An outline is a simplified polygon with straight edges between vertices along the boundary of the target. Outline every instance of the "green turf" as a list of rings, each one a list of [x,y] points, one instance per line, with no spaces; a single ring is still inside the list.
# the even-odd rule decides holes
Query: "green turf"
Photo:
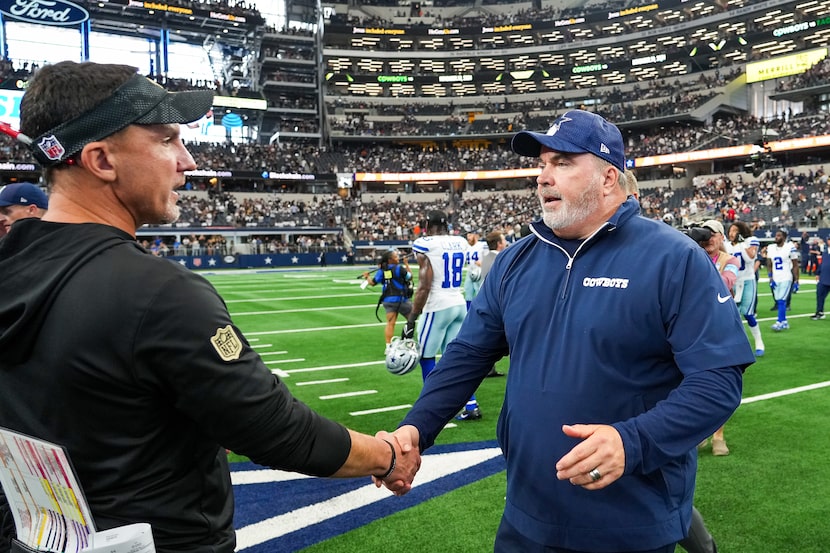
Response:
[[[372,433],[380,429],[394,429],[406,408],[363,416],[351,413],[392,406],[405,406],[414,402],[421,388],[420,370],[398,378],[387,373],[383,366],[383,325],[373,316],[379,290],[360,290],[356,277],[365,268],[356,268],[246,274],[217,274],[208,276],[227,302],[234,320],[271,368],[287,372],[286,382],[296,396],[323,414],[357,430]],[[732,452],[728,457],[713,457],[709,451],[701,452],[696,501],[722,552],[757,553],[778,552],[815,553],[829,549],[830,527],[824,518],[830,493],[830,470],[826,459],[830,441],[825,430],[830,422],[830,388],[820,388],[742,405],[726,426],[726,440]],[[491,550],[504,499],[504,473],[465,487],[311,548],[307,552],[346,553],[369,551],[455,551],[478,552]],[[815,310],[815,280],[804,276],[800,293],[794,295],[789,316],[791,329],[777,334],[769,330],[774,318],[767,284],[760,284],[759,314],[767,354],[747,370],[744,382],[744,399],[830,380],[830,318],[815,322],[808,318]],[[504,392],[505,378],[485,379],[477,394],[485,419],[444,430],[437,443],[494,440],[496,420]],[[377,393],[327,399],[322,397],[371,390]],[[344,381],[305,385],[301,383],[348,378]],[[507,359],[498,364],[501,371],[508,371]]]

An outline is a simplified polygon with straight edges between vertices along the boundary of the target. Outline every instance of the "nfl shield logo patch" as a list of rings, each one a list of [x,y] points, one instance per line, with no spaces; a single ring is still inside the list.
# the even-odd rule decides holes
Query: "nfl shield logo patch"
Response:
[[[241,341],[230,324],[225,327],[217,329],[216,334],[210,338],[211,343],[222,360],[227,361],[235,360],[239,358],[243,348]]]
[[[60,160],[65,153],[65,149],[56,138],[53,134],[49,136],[45,137],[37,144],[41,151],[51,160],[56,161]]]

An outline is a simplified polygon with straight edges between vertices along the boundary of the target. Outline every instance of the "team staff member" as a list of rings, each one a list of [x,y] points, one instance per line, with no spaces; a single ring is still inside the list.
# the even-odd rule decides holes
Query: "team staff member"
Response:
[[[820,320],[825,319],[824,306],[826,298],[830,289],[830,260],[825,257],[823,263],[816,263],[816,313],[810,318],[813,320]]]
[[[638,202],[624,193],[625,162],[622,136],[617,128],[595,114],[574,109],[559,117],[546,133],[521,132],[513,138],[512,149],[521,155],[539,157],[541,171],[536,183],[544,218],[531,224],[532,235],[499,253],[456,339],[449,346],[396,434],[425,450],[498,359],[509,353],[511,364],[497,433],[507,463],[507,496],[504,514],[495,541],[495,551],[671,552],[690,527],[696,468],[696,444],[725,422],[741,401],[742,370],[755,360],[733,301],[719,301],[727,293],[715,268],[702,249],[670,226],[638,216]]]
[[[15,221],[26,218],[42,218],[48,208],[48,199],[45,193],[36,185],[26,182],[9,184],[0,189],[0,227],[2,231],[1,236],[6,235]]]
[[[726,288],[730,293],[718,297],[719,301],[735,300],[732,295],[740,270],[740,262],[735,256],[728,253],[724,245],[725,239],[724,229],[722,223],[716,220],[707,220],[701,226],[711,231],[709,239],[699,244],[706,252],[717,269]],[[712,436],[712,453],[716,456],[725,456],[730,453],[724,437],[724,426],[720,426]],[[698,447],[703,447],[708,440],[704,440]]]
[[[383,285],[380,301],[384,308],[386,315],[385,338],[387,349],[390,344],[395,332],[395,325],[399,314],[407,317],[413,308],[409,296],[410,284],[412,280],[412,273],[405,258],[401,264],[397,250],[390,250],[382,254],[378,269],[371,273],[366,271],[363,275],[369,286],[374,286],[379,283]]]
[[[502,231],[496,230],[489,233],[485,238],[489,250],[483,256],[481,262],[481,278],[482,282],[489,272],[498,253],[504,250],[509,245]],[[505,374],[497,370],[494,365],[486,376],[489,377],[501,377]]]
[[[498,230],[494,230],[486,236],[485,240],[488,246],[488,250],[481,259],[481,279],[483,280],[489,272],[498,253],[504,250],[509,245],[502,231]]]
[[[42,67],[31,81],[21,103],[21,131],[33,138],[35,157],[46,166],[45,176],[51,187],[50,209],[44,218],[17,221],[0,245],[0,274],[4,292],[0,297],[0,388],[0,425],[66,446],[83,488],[98,530],[136,522],[151,523],[157,552],[224,553],[234,552],[233,499],[225,448],[231,449],[263,465],[321,476],[375,476],[411,482],[420,459],[416,451],[405,452],[389,434],[385,440],[354,432],[320,416],[291,396],[284,383],[272,374],[232,322],[223,301],[206,280],[176,264],[152,256],[135,242],[136,229],[146,223],[172,223],[178,216],[176,189],[185,183],[184,173],[197,167],[180,139],[178,124],[196,120],[212,106],[211,91],[169,93],[128,66],[65,62]]]

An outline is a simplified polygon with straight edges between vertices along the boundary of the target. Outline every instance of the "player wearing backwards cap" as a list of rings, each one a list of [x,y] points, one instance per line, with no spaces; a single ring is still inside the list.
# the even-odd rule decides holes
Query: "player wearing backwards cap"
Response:
[[[739,312],[744,316],[755,343],[755,356],[764,356],[765,348],[759,325],[756,318],[757,298],[757,271],[760,264],[758,253],[760,246],[760,241],[752,235],[750,228],[745,222],[737,221],[730,225],[728,232],[728,240],[725,245],[728,252],[736,257],[739,263],[739,269],[734,290],[734,298],[739,308]]]
[[[771,327],[774,332],[789,329],[789,325],[786,316],[786,305],[787,299],[794,282],[798,282],[798,275],[799,267],[797,262],[798,252],[794,244],[788,240],[788,234],[786,230],[780,229],[775,232],[774,243],[767,245],[766,252],[768,275],[778,311],[777,321]]]
[[[413,299],[413,306],[403,333],[404,338],[411,337],[420,313],[424,314],[418,322],[417,334],[420,346],[422,376],[425,381],[435,366],[437,353],[446,351],[447,346],[458,333],[467,312],[466,304],[462,289],[463,270],[469,245],[464,238],[448,234],[448,221],[446,213],[439,211],[430,211],[427,215],[425,230],[426,235],[415,240],[412,247],[419,264],[419,281]],[[482,417],[473,389],[465,406],[457,415],[457,420],[476,420]]]
[[[22,131],[30,136],[36,158],[44,165],[51,189],[50,208],[44,218],[19,220],[0,244],[0,275],[5,293],[0,297],[0,425],[65,446],[81,481],[97,528],[102,530],[134,522],[150,522],[157,552],[230,553],[235,549],[232,491],[225,448],[230,448],[263,465],[321,476],[395,478],[397,494],[407,492],[420,460],[417,450],[404,451],[390,434],[368,437],[320,416],[291,396],[284,383],[274,376],[236,328],[221,298],[206,280],[178,265],[151,255],[135,242],[136,229],[146,223],[170,223],[178,217],[177,192],[196,163],[180,140],[180,124],[199,119],[212,105],[211,91],[169,93],[128,66],[65,62],[42,67],[30,82],[20,106]],[[9,545],[8,531],[0,530],[0,550]],[[9,519],[8,505],[0,507],[0,521]]]
[[[36,185],[26,182],[9,184],[0,189],[0,236],[7,234],[15,221],[27,218],[42,218],[48,208],[48,200],[46,194]]]
[[[531,224],[531,234],[497,255],[456,339],[449,344],[437,368],[424,383],[423,392],[396,432],[402,442],[410,441],[425,450],[500,357],[511,355],[505,396],[497,430],[507,467],[507,494],[504,513],[495,541],[495,551],[670,552],[689,529],[697,461],[695,445],[726,421],[741,401],[742,370],[755,360],[733,300],[721,301],[726,289],[704,250],[668,225],[639,216],[637,201],[625,195],[623,139],[619,130],[598,115],[574,109],[560,116],[546,133],[522,132],[513,137],[512,148],[518,155],[539,156],[541,172],[536,182],[543,218]]]

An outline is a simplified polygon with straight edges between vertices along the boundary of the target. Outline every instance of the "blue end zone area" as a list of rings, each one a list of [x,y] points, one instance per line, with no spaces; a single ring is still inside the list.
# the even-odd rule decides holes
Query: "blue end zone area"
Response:
[[[268,541],[239,550],[252,553],[275,553],[295,551],[347,532],[463,486],[491,476],[505,470],[505,463],[501,454],[493,458],[468,467],[461,467],[446,475],[420,485],[416,477],[416,485],[411,492],[402,497],[389,496],[385,498]],[[234,523],[237,529],[328,500],[366,486],[368,478],[332,479],[314,478],[234,486],[236,506]],[[499,447],[496,441],[434,446],[424,456]],[[251,463],[232,464],[233,472],[256,470],[263,468]]]

